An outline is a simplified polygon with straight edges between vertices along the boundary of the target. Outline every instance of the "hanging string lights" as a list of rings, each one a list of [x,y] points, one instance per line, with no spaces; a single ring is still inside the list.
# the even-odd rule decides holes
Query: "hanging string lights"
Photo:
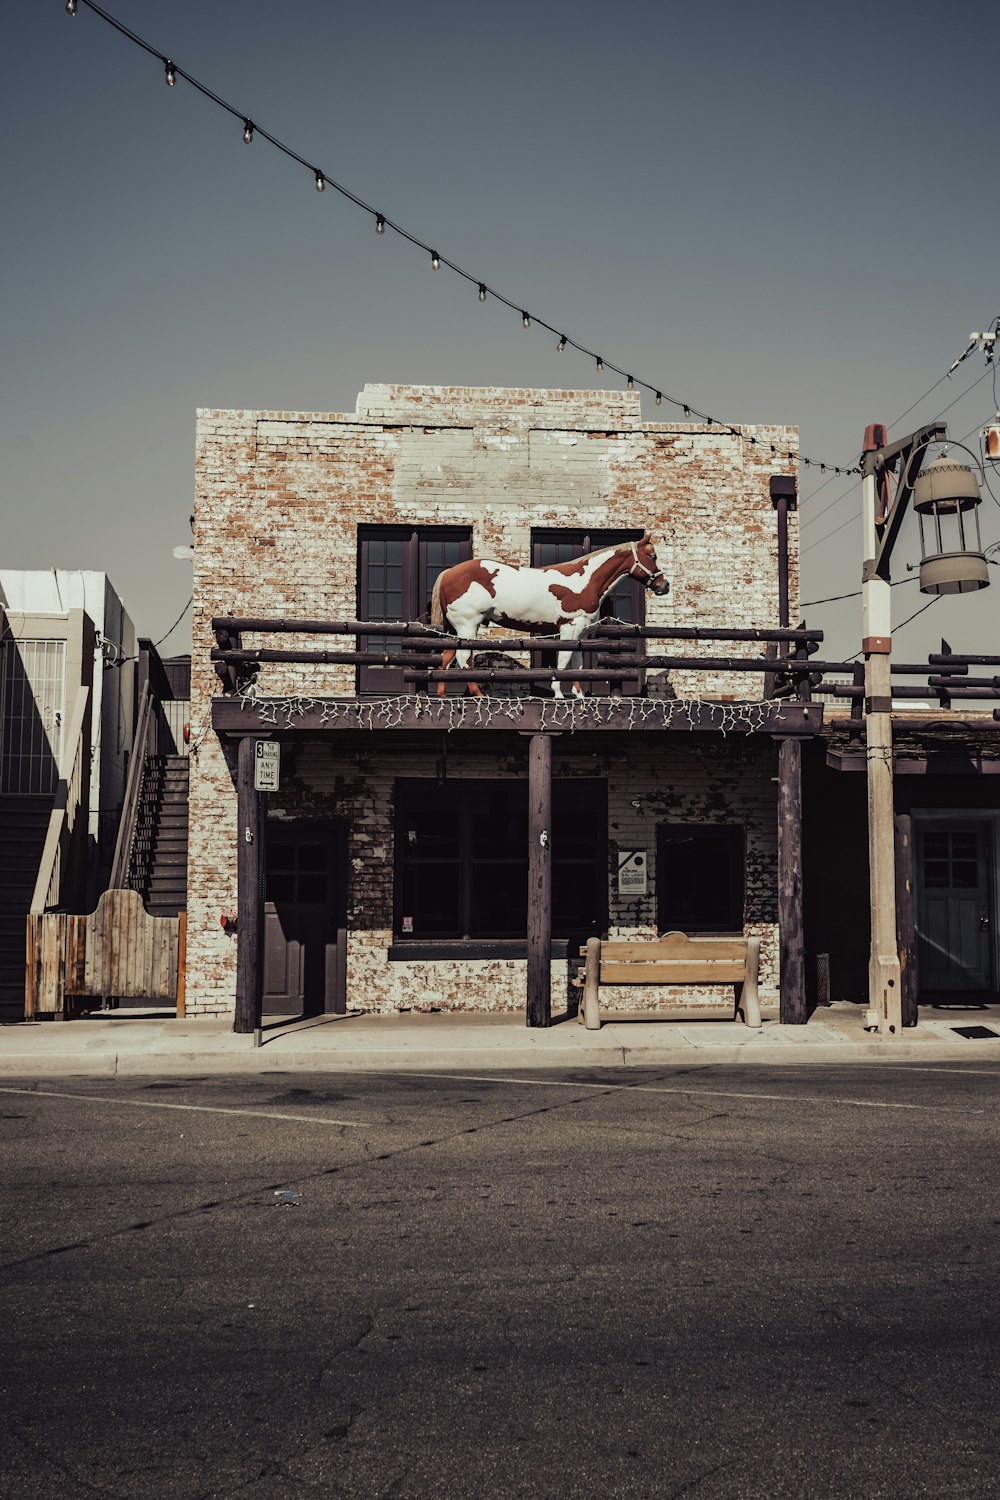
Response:
[[[388,226],[404,240],[431,256],[432,268],[437,272],[443,263],[455,274],[476,286],[481,303],[491,297],[499,304],[519,313],[526,331],[534,324],[558,337],[557,349],[561,354],[569,347],[594,360],[599,374],[607,370],[625,380],[629,391],[640,388],[654,396],[657,407],[665,400],[683,412],[685,418],[720,427],[727,433],[740,438],[745,435],[739,425],[715,420],[695,407],[646,380],[631,374],[625,367],[609,361],[559,330],[555,325],[527,310],[454,262],[443,261],[437,251],[399,224],[393,223],[351,190],[309,163],[307,159],[256,123],[189,73],[177,67],[172,60],[93,0],[81,0],[86,8],[139,48],[163,64],[167,86],[173,87],[179,77],[210,101],[243,123],[243,140],[249,145],[256,135],[264,139],[287,158],[313,173],[316,190],[323,193],[327,184],[338,194],[373,217],[377,235],[383,235]],[[779,451],[772,445],[773,456],[831,469],[835,475],[860,473],[858,466],[822,465],[789,449]],[[77,16],[80,0],[67,0],[66,11],[71,16]]]

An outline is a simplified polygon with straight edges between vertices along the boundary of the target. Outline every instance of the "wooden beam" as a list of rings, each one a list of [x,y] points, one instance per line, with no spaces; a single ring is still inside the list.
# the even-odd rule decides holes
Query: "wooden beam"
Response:
[[[395,622],[344,620],[340,621],[222,616],[213,618],[212,629],[217,633],[271,633],[415,636],[427,638],[428,625],[418,622]],[[823,641],[823,632],[819,630],[755,628],[732,629],[716,627],[678,626],[655,627],[602,620],[598,634],[612,638],[635,636],[652,639],[763,641]]]
[[[971,745],[966,749],[955,743],[942,741],[940,750],[932,756],[909,754],[904,750],[897,750],[894,754],[893,770],[896,776],[922,775],[951,777],[990,776],[1000,775],[1000,760],[983,755],[981,746]],[[832,769],[843,772],[864,772],[868,763],[864,752],[828,750],[825,763]]]
[[[779,740],[778,757],[778,900],[780,955],[780,1021],[785,1024],[805,1024],[807,1020],[805,980],[803,913],[802,850],[801,741],[792,737]]]
[[[528,787],[528,850],[527,967],[527,993],[526,1024],[530,1027],[549,1027],[551,1023],[552,835],[551,807],[552,735],[541,733],[532,736],[529,742]]]
[[[253,698],[216,697],[212,704],[212,725],[218,733],[235,737],[268,735],[278,731],[327,735],[349,730],[491,732],[587,731],[764,733],[808,736],[822,732],[824,707],[818,703],[745,701],[741,702],[593,697],[578,699],[417,696],[384,698]]]
[[[902,1020],[903,1027],[917,1026],[918,1017],[917,988],[916,941],[913,874],[914,876],[912,818],[909,814],[896,814],[894,818],[897,943],[900,956]]]
[[[233,1028],[235,1033],[248,1034],[260,1025],[262,988],[263,912],[262,892],[263,848],[261,809],[261,794],[254,789],[255,737],[248,736],[239,742],[237,785],[237,864],[238,892],[236,1009]]]

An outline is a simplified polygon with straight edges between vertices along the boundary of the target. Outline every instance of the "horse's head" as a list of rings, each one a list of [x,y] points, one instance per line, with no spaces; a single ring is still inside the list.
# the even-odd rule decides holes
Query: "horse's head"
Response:
[[[638,579],[656,595],[665,595],[669,590],[669,583],[658,566],[655,551],[647,531],[641,539],[628,544],[632,555],[632,563],[628,570],[629,575]]]

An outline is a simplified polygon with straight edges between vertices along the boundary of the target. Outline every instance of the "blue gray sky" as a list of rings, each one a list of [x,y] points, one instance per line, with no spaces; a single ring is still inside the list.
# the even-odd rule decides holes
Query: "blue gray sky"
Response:
[[[107,9],[261,124],[428,243],[589,347],[722,419],[797,423],[804,452],[842,466],[855,459],[866,422],[891,422],[942,375],[969,336],[1000,311],[994,9],[984,3],[836,4],[601,5],[564,0],[335,6],[315,0],[107,0]],[[3,164],[2,558],[5,566],[106,568],[142,634],[164,633],[190,594],[190,567],[170,554],[188,540],[196,406],[349,411],[367,381],[592,388],[603,383],[591,364],[492,302],[391,235],[376,238],[369,218],[258,140],[245,147],[239,124],[178,82],[86,9],[70,20],[61,0],[11,0],[4,23]],[[802,471],[803,601],[857,589],[861,572],[857,485]],[[942,601],[898,635],[898,655],[919,658],[945,634],[956,649],[996,649],[997,587],[974,598]],[[978,355],[904,419],[899,434],[960,398],[947,417],[956,438],[974,434],[996,407]],[[808,622],[828,630],[827,657],[860,645],[859,599],[807,609]],[[894,591],[896,624],[925,602],[914,582]],[[896,577],[919,552],[912,518],[897,549]],[[984,538],[1000,539],[1000,505],[984,498]],[[186,624],[163,649],[187,649]]]

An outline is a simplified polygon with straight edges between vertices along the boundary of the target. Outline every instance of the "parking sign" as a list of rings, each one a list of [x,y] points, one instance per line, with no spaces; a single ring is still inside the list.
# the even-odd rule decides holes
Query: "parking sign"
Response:
[[[279,789],[280,747],[276,741],[263,741],[258,740],[255,745],[254,788],[259,791],[275,791]]]

